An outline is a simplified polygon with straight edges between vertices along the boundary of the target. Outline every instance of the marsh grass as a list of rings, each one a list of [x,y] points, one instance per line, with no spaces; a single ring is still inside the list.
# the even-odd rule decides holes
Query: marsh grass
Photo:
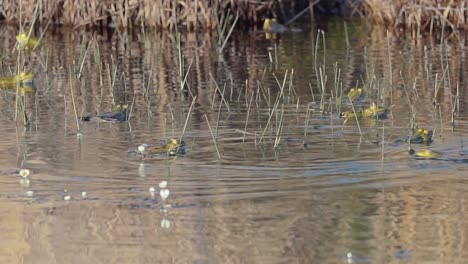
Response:
[[[209,120],[206,114],[204,114],[204,116],[206,120],[210,133],[211,134],[215,149],[217,154],[218,160],[221,160],[221,156],[217,145],[217,140],[215,134],[214,134],[210,124],[209,121]]]
[[[358,77],[349,74],[350,70],[346,70],[347,65],[340,64],[343,61],[332,61],[327,52],[325,34],[319,31],[312,50],[316,74],[312,79],[308,80],[312,101],[308,98],[300,97],[303,87],[296,86],[295,77],[301,75],[301,69],[291,67],[286,70],[283,79],[274,73],[277,68],[249,64],[259,74],[245,83],[237,97],[237,102],[244,97],[246,112],[238,109],[234,103],[236,92],[234,83],[239,83],[235,76],[217,76],[218,72],[201,68],[197,63],[197,56],[189,53],[187,46],[181,39],[184,34],[177,33],[168,47],[178,47],[168,52],[167,58],[170,63],[163,61],[152,54],[145,58],[150,58],[149,69],[143,75],[143,93],[139,93],[138,87],[127,87],[126,83],[119,83],[120,79],[131,78],[129,71],[118,61],[131,53],[126,53],[121,57],[108,56],[102,55],[96,39],[80,42],[77,64],[66,64],[68,69],[73,69],[69,85],[74,115],[77,120],[79,99],[72,97],[77,94],[76,83],[80,83],[81,89],[85,89],[85,79],[98,77],[101,90],[101,104],[110,97],[113,105],[120,100],[117,96],[123,85],[126,95],[133,96],[130,111],[130,118],[134,110],[141,111],[138,104],[140,94],[144,94],[147,107],[148,116],[162,114],[165,123],[166,115],[170,114],[173,131],[176,126],[177,113],[179,105],[172,105],[175,97],[189,99],[182,91],[184,87],[188,89],[193,100],[188,111],[180,138],[184,138],[189,122],[194,123],[199,120],[193,117],[192,113],[197,95],[192,94],[191,86],[200,85],[190,82],[196,74],[199,80],[210,80],[212,87],[206,95],[212,93],[212,96],[201,97],[202,89],[192,90],[201,94],[199,98],[212,105],[213,113],[210,120],[205,116],[218,158],[222,158],[219,149],[224,147],[221,139],[227,130],[224,122],[228,122],[230,115],[246,114],[237,131],[242,133],[242,142],[255,144],[260,149],[265,150],[264,145],[269,144],[267,149],[279,149],[283,139],[289,136],[291,116],[297,119],[297,123],[304,124],[303,137],[303,144],[308,145],[308,127],[315,122],[314,115],[320,113],[321,117],[330,118],[332,130],[338,125],[333,118],[333,112],[341,112],[343,97],[343,90],[349,89],[351,85],[347,84],[348,79],[360,79],[373,98],[388,98],[388,92],[399,86],[393,79],[393,72],[398,72],[399,68],[398,62],[393,65],[391,51],[393,43],[387,38],[389,69],[379,72],[377,65],[388,60],[384,54],[381,60],[371,58],[367,48],[364,48],[364,58],[359,58],[362,75]],[[431,83],[431,99],[442,95],[445,80],[450,78],[450,73],[445,62],[442,72],[432,67],[428,62],[425,66],[428,70],[423,73],[426,81]],[[415,128],[417,123],[418,100],[416,83],[421,81],[415,76],[412,91],[406,91],[412,121],[410,127]],[[161,100],[149,91],[165,87],[176,87],[175,92],[161,92]],[[271,56],[276,65],[283,63],[282,54],[275,49]],[[356,120],[361,138],[366,131],[366,124]],[[452,98],[452,120],[454,120],[455,102],[459,98],[457,85],[457,96]],[[125,41],[125,47],[130,40],[123,33],[117,41]],[[400,71],[401,82],[412,83],[407,76],[403,76]],[[389,80],[392,88],[381,84],[384,77]],[[382,142],[386,137],[386,127],[382,125]],[[443,120],[439,107],[433,111]],[[189,101],[179,100],[184,108]],[[191,58],[187,67],[185,58]],[[357,109],[355,105],[351,106],[355,114]],[[382,145],[382,160],[384,157],[384,145]],[[306,111],[302,113],[304,105],[308,105]],[[219,57],[210,62],[218,63]],[[166,72],[175,72],[167,77]],[[26,104],[19,101],[18,107]],[[314,112],[317,105],[320,111]],[[98,63],[89,63],[93,59]],[[231,49],[224,49],[227,54]],[[53,85],[53,77],[49,86]],[[328,80],[332,75],[334,80]],[[220,47],[217,43],[213,47]]]
[[[112,27],[117,28],[140,28],[142,33],[154,27],[171,31],[179,26],[183,26],[188,30],[198,30],[202,29],[209,30],[219,28],[228,29],[239,21],[258,23],[259,18],[272,11],[272,7],[275,3],[275,0],[252,1],[241,1],[221,0],[217,1],[205,0],[199,0],[195,1],[187,0],[176,1],[154,0],[129,1],[125,0],[98,1],[94,0],[77,3],[66,0],[52,0],[48,1],[30,0],[17,1],[13,0],[3,0],[0,11],[8,23],[13,24],[20,22],[31,22],[35,13],[38,18],[38,24],[44,25],[49,23],[60,25],[70,26],[75,29],[84,28]],[[283,9],[296,3],[290,3],[282,6]],[[236,18],[231,15],[236,13]]]
[[[384,25],[392,29],[396,29],[403,28],[410,32],[413,37],[418,38],[423,32],[428,32],[431,36],[437,32],[442,33],[439,35],[444,36],[447,28],[459,41],[459,29],[466,28],[467,21],[466,6],[466,2],[459,0],[444,0],[440,1],[432,0],[418,0],[414,1],[396,0],[364,0],[362,2],[366,11],[374,22],[378,24]]]

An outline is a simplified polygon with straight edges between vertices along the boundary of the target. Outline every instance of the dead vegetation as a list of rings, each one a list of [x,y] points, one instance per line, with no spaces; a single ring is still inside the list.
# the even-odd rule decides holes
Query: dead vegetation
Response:
[[[432,33],[436,30],[448,29],[455,33],[458,29],[467,29],[468,3],[464,0],[416,0],[412,1],[400,0],[363,0],[362,2],[369,17],[377,23],[392,28],[401,28],[416,32],[428,32]]]
[[[20,21],[31,22],[37,17],[37,23],[42,24],[50,23],[58,25],[72,26],[76,28],[85,27],[105,26],[110,25],[122,28],[142,27],[172,29],[176,26],[181,26],[191,29],[213,29],[222,24],[227,19],[232,20],[238,14],[240,21],[255,23],[263,20],[263,16],[268,15],[272,8],[291,10],[297,5],[296,1],[279,5],[276,0],[263,0],[259,1],[251,0],[183,0],[179,1],[167,0],[108,0],[100,1],[94,0],[77,2],[73,0],[24,0],[20,1],[12,0],[3,0],[0,6],[0,16],[8,23],[17,25]],[[296,0],[307,4],[309,0]]]

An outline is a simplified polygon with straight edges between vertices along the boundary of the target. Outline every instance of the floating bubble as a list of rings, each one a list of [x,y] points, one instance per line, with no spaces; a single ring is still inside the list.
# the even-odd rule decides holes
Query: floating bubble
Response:
[[[87,197],[87,192],[83,191],[82,193],[81,191],[81,197],[84,199],[88,198]]]
[[[34,191],[30,190],[28,191],[26,191],[26,196],[31,197],[35,196],[34,195]]]

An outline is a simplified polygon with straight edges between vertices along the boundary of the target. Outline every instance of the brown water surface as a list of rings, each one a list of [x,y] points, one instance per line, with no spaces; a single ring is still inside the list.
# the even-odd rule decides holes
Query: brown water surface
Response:
[[[216,35],[204,33],[181,33],[179,55],[177,34],[164,33],[89,33],[47,32],[40,47],[19,57],[14,47],[17,28],[1,27],[1,76],[11,76],[19,66],[34,73],[34,92],[17,99],[14,90],[1,90],[0,162],[0,263],[463,263],[467,261],[468,212],[463,202],[468,198],[468,117],[467,60],[464,45],[432,39],[406,40],[378,30],[371,31],[359,22],[348,21],[349,47],[342,21],[332,21],[319,27],[325,34],[304,25],[295,26],[302,29],[267,38],[262,32],[236,32],[220,54]],[[357,84],[366,90],[367,98],[362,107],[372,101],[390,108],[387,119],[341,120],[338,112],[353,109],[344,95]],[[186,155],[142,157],[128,154],[127,149],[146,143],[155,145],[172,137],[179,137],[183,134],[187,149]],[[415,150],[430,149],[443,155],[433,160],[418,159],[408,153],[408,144],[397,141],[410,135],[412,123],[435,132],[431,145],[411,144]],[[94,115],[109,111],[117,104],[128,104],[132,110],[129,122],[76,122],[76,116]],[[160,200],[158,183],[167,180],[170,193],[167,203]],[[22,167],[31,171],[27,185],[17,173]],[[23,127],[23,108],[31,125]],[[190,105],[195,94],[197,98],[191,112]],[[452,111],[455,115],[455,126],[451,125]]]

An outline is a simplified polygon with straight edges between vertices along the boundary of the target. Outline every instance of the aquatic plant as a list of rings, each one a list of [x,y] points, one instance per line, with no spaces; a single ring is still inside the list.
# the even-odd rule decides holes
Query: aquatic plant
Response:
[[[457,34],[458,29],[466,25],[467,18],[466,9],[466,2],[458,0],[423,0],[409,1],[403,0],[362,0],[364,8],[374,23],[384,25],[394,29],[404,28],[413,32],[414,37],[418,37],[421,32],[428,32],[432,34],[436,28],[442,31],[446,28]]]

